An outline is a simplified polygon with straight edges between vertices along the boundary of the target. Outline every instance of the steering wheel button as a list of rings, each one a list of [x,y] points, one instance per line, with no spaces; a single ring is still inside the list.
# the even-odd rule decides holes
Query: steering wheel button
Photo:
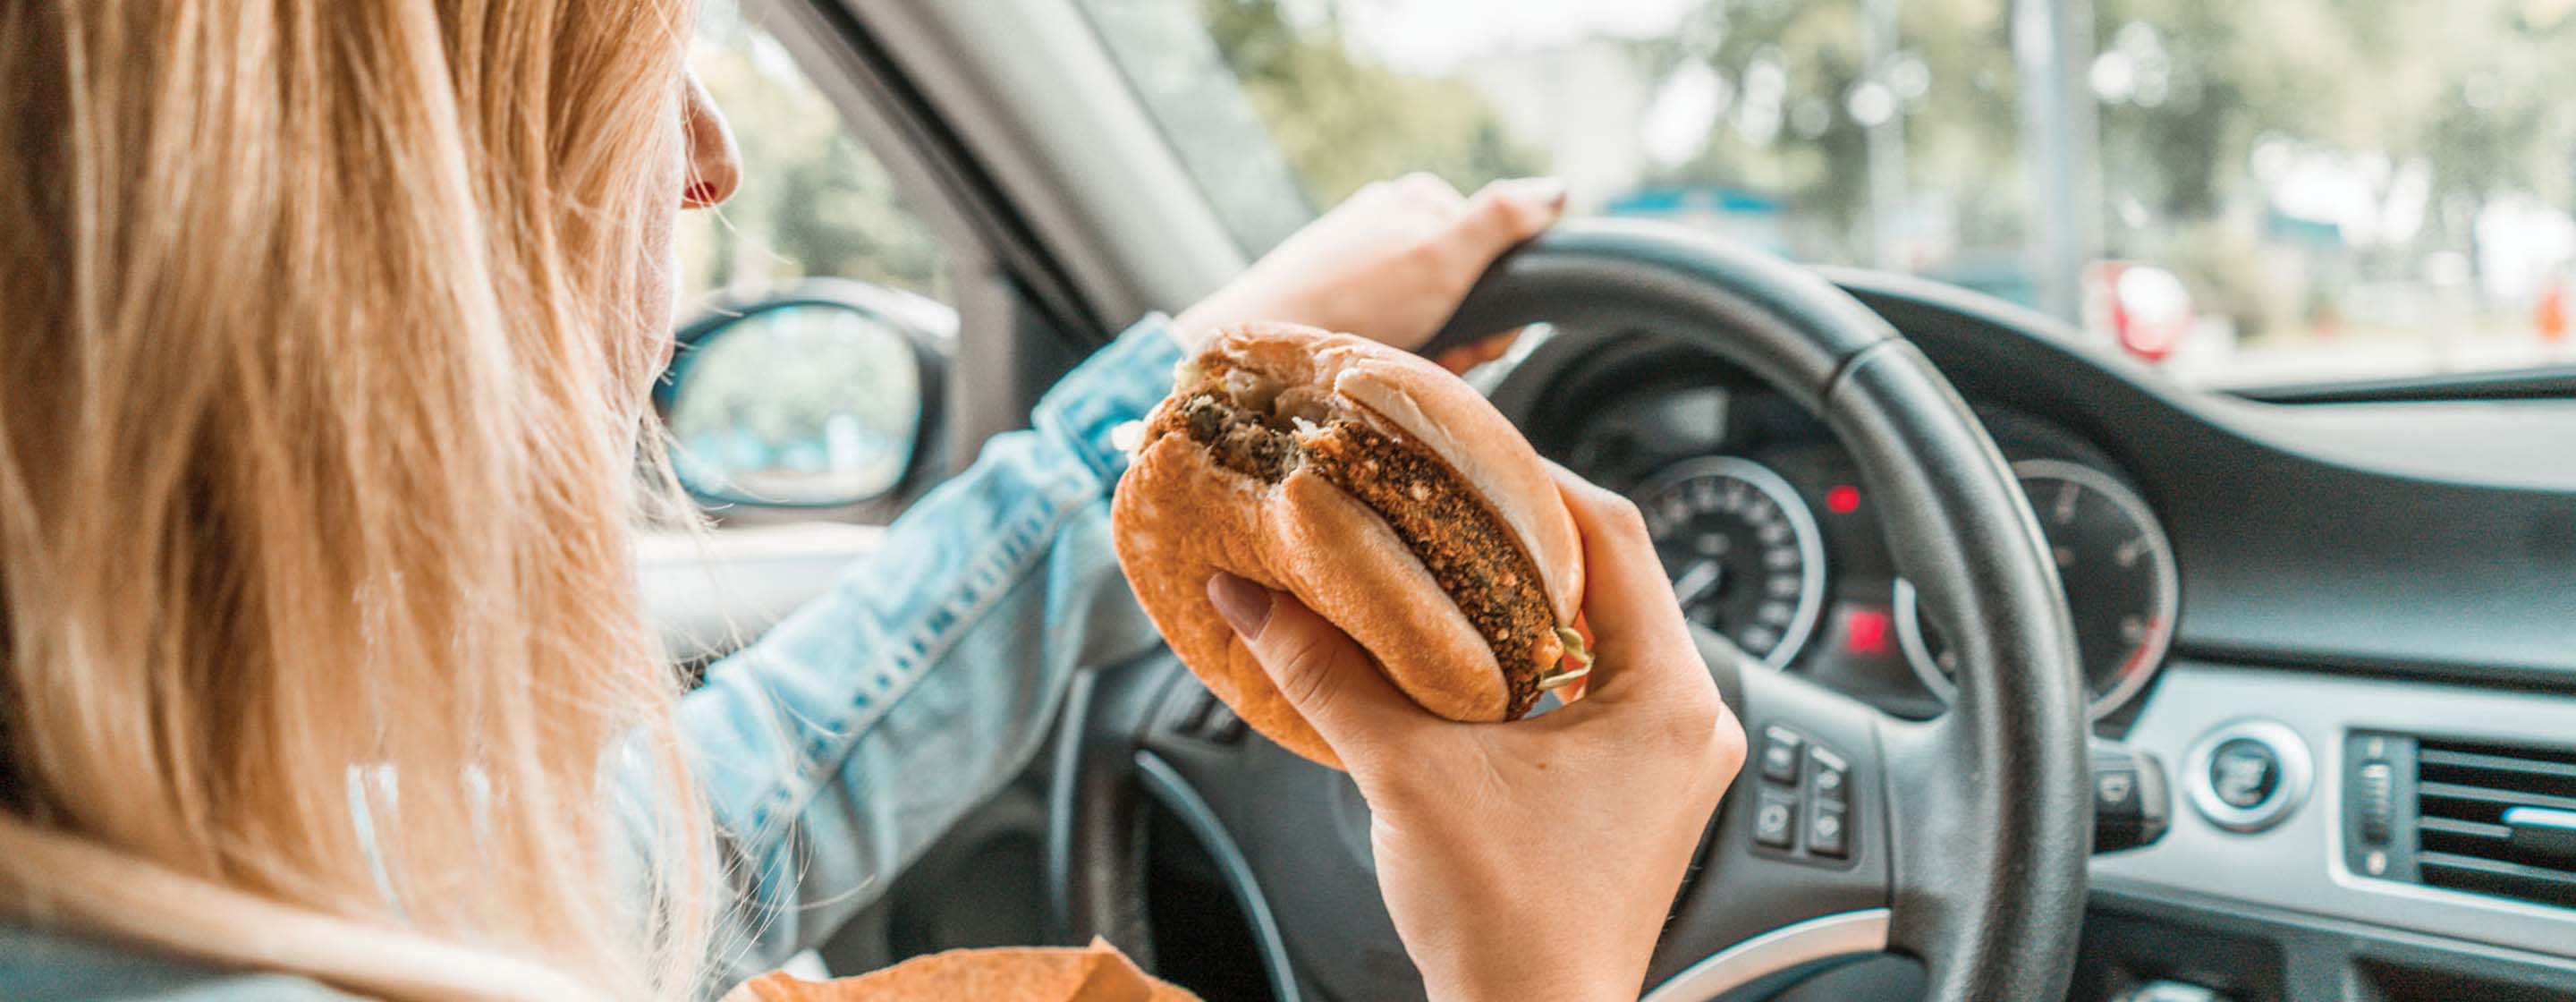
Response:
[[[1840,859],[1847,855],[1849,834],[1847,828],[1847,816],[1845,807],[1838,803],[1819,802],[1812,805],[1805,845],[1811,854],[1821,857]]]
[[[1784,850],[1791,848],[1796,840],[1798,801],[1794,796],[1766,789],[1761,791],[1756,808],[1754,838],[1759,845]]]
[[[1221,703],[1217,703],[1211,707],[1197,732],[1205,739],[1214,742],[1228,744],[1239,742],[1245,736],[1246,726],[1242,719]]]
[[[1805,743],[1804,738],[1796,732],[1781,726],[1773,725],[1765,728],[1760,767],[1762,777],[1769,782],[1785,785],[1794,785],[1798,779],[1801,756]]]
[[[1828,749],[1819,746],[1808,749],[1812,792],[1820,801],[1841,804],[1846,802],[1849,783],[1849,764],[1847,760]]]

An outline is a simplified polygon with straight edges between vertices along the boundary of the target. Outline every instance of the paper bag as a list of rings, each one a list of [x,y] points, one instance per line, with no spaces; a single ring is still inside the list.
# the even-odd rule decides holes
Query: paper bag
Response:
[[[1010,948],[953,950],[917,958],[867,974],[821,982],[802,981],[780,971],[748,981],[727,994],[722,1002],[945,1002],[952,1000],[989,1000],[993,1002],[1198,1002],[1196,995],[1148,976],[1104,940],[1097,938],[1086,948]]]

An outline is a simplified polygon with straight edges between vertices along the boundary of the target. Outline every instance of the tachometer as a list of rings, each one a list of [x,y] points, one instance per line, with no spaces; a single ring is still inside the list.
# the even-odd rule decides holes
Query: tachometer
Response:
[[[2078,656],[2088,684],[2091,717],[2105,717],[2135,695],[2160,664],[2172,637],[2178,600],[2177,575],[2171,546],[2146,503],[2121,482],[2096,468],[2058,460],[2026,460],[2013,466],[2054,557],[2077,636]],[[1920,614],[1918,595],[1910,583],[1899,578],[1894,589],[1895,617],[1899,642],[1917,676],[1945,701],[1955,696],[1955,657],[1930,621]]]
[[[1816,522],[1797,492],[1776,473],[1758,463],[1738,457],[1709,457],[1682,462],[1649,479],[1635,496],[1685,615],[1731,639],[1740,649],[1777,667],[1793,659],[1815,628],[1823,601],[1824,557]]]

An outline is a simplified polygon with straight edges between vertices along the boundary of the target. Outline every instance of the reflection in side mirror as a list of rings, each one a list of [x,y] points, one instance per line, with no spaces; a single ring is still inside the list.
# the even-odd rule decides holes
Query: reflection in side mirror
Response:
[[[841,302],[775,301],[685,331],[661,392],[675,471],[684,487],[705,500],[775,507],[835,507],[874,501],[897,491],[913,464],[925,423],[925,361],[914,337],[890,320]]]

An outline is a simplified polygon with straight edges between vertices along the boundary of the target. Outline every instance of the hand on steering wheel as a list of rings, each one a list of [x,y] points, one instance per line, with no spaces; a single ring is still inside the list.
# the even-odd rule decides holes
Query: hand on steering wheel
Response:
[[[1248,321],[1291,322],[1363,336],[1406,350],[1424,349],[1473,284],[1501,254],[1555,224],[1565,206],[1566,186],[1552,177],[1495,180],[1468,197],[1434,174],[1416,173],[1362,187],[1334,209],[1301,228],[1240,275],[1176,318],[1171,328],[1189,350],[1218,328]],[[1501,355],[1510,345],[1509,335],[1451,345],[1430,356],[1457,373]]]
[[[1632,503],[1557,469],[1559,488],[1584,537],[1590,581],[1583,612],[1598,636],[1596,682],[1577,703],[1530,720],[1503,725],[1451,723],[1415,705],[1378,672],[1362,648],[1293,598],[1226,575],[1210,581],[1211,598],[1284,693],[1339,754],[1370,808],[1370,838],[1385,903],[1432,999],[1635,999],[1662,925],[1708,819],[1747,754],[1743,729],[1721,699],[1666,584],[1642,521]]]

